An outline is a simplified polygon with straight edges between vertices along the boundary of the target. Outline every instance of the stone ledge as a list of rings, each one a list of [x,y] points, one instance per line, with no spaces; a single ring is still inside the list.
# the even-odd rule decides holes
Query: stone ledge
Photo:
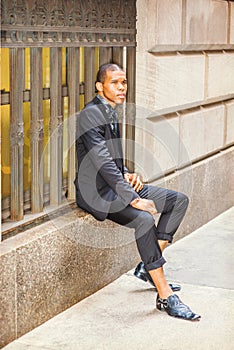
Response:
[[[149,53],[153,53],[162,54],[166,53],[189,52],[193,52],[214,51],[219,51],[217,52],[224,51],[233,51],[234,49],[234,44],[227,44],[223,43],[225,44],[182,44],[172,45],[174,44],[165,45],[159,44],[148,50]]]
[[[0,283],[2,287],[0,291],[1,326],[0,343],[1,347],[41,324],[111,282],[130,269],[140,260],[134,239],[133,230],[124,228],[107,220],[103,222],[98,222],[89,215],[78,209],[71,210],[59,217],[51,217],[50,221],[19,234],[2,242],[0,246]],[[190,203],[188,211],[182,224],[175,237],[175,241],[187,235],[216,216],[234,205],[234,147],[231,148],[169,176],[155,184],[168,187],[186,193],[190,198]]]
[[[1,316],[1,326],[0,347],[1,347],[36,327],[57,314],[108,284],[125,272],[133,267],[139,260],[133,230],[122,227],[107,220],[103,222],[98,222],[88,214],[80,215],[85,212],[78,209],[68,210],[66,214],[55,218],[51,217],[51,220],[17,235],[2,242],[0,246],[0,264],[1,274],[0,281],[2,287],[0,292]]]

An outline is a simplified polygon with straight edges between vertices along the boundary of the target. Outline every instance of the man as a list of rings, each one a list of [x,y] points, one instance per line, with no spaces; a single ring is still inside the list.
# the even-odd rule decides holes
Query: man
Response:
[[[135,275],[145,281],[149,281],[156,287],[157,293],[156,305],[159,310],[165,310],[169,315],[189,320],[199,320],[200,316],[191,311],[189,307],[183,304],[173,291],[180,290],[180,285],[169,285],[165,278],[163,268],[164,260],[162,253],[168,243],[172,242],[173,237],[185,214],[188,204],[188,199],[184,194],[154,186],[144,185],[137,174],[128,172],[123,163],[123,156],[116,111],[116,107],[124,102],[127,90],[127,81],[125,73],[117,64],[105,64],[100,67],[97,74],[96,87],[98,94],[83,110],[78,116],[77,125],[77,140],[76,144],[78,163],[78,173],[75,181],[77,198],[77,205],[93,215],[96,219],[101,220],[109,219],[119,224],[135,229],[136,242],[142,261],[135,270]],[[153,215],[157,212],[161,213],[157,227]]]

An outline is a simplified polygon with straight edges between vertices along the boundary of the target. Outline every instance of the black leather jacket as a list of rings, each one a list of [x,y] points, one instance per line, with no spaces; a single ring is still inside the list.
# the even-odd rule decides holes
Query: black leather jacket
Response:
[[[118,197],[126,207],[132,200],[138,196],[131,186],[125,181],[123,175],[128,170],[124,167],[123,160],[123,154],[119,128],[117,124],[117,133],[113,134],[108,114],[104,105],[96,96],[77,116],[77,134],[76,147],[78,166],[78,172],[75,180],[77,205],[91,214],[98,220],[104,220],[108,214],[111,203]]]

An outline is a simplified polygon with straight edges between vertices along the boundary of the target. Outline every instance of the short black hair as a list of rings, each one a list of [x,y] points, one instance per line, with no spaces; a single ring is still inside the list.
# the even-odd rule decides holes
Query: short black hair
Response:
[[[114,63],[108,63],[100,66],[98,72],[97,71],[96,82],[94,83],[99,82],[104,83],[106,76],[106,72],[109,71],[123,71],[123,68],[120,66]]]

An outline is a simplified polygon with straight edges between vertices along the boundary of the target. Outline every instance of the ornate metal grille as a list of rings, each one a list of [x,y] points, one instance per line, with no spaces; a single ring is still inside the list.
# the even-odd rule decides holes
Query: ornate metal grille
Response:
[[[134,103],[135,97],[136,0],[130,0],[32,0],[1,0],[2,23],[1,32],[2,47],[10,50],[9,60],[10,72],[10,91],[1,90],[1,105],[10,105],[10,135],[2,135],[10,138],[10,198],[4,198],[2,208],[5,218],[9,217],[15,221],[22,220],[26,209],[25,198],[23,165],[25,157],[24,150],[24,144],[25,130],[23,113],[23,102],[30,102],[30,170],[31,176],[29,194],[30,203],[29,208],[32,213],[41,213],[46,199],[41,197],[39,189],[45,187],[40,161],[43,155],[43,146],[45,122],[42,109],[43,101],[50,100],[50,115],[49,120],[50,136],[50,158],[49,201],[51,205],[57,205],[61,203],[63,196],[63,125],[64,113],[63,100],[67,97],[68,124],[73,122],[71,117],[81,108],[80,98],[82,94],[85,103],[93,98],[96,69],[100,64],[108,62],[115,62],[122,65],[125,61],[129,85],[129,91],[127,102]],[[74,199],[75,195],[73,182],[75,175],[75,147],[73,143],[75,136],[75,127],[71,124],[69,129],[74,131],[67,134],[68,142],[71,146],[67,154],[68,162],[67,187],[68,198]],[[43,86],[43,48],[49,48],[49,87]],[[27,63],[25,57],[25,49],[30,50],[30,88],[25,90],[25,71]],[[62,82],[62,51],[65,47],[66,53],[66,83]],[[134,126],[126,126],[126,134],[128,138],[134,138]],[[126,147],[126,159],[133,159],[134,150]],[[127,118],[132,118],[133,108],[130,113],[126,113]],[[79,62],[82,55],[84,62]],[[2,179],[4,187],[4,173]]]
[[[67,47],[87,46],[102,46],[106,47],[121,46],[135,46],[135,32],[136,10],[135,1],[131,0],[56,0],[52,1],[44,0],[2,0],[2,47],[62,47],[66,44]]]

